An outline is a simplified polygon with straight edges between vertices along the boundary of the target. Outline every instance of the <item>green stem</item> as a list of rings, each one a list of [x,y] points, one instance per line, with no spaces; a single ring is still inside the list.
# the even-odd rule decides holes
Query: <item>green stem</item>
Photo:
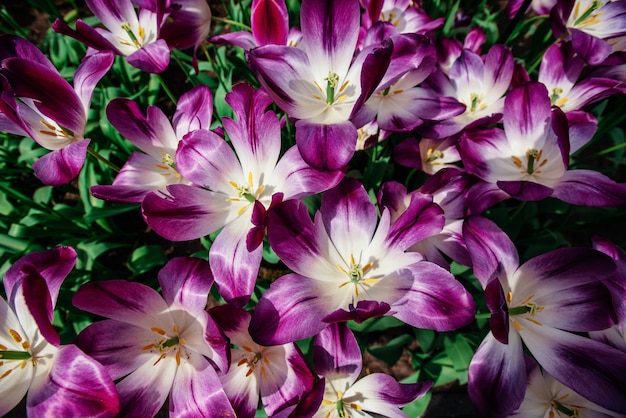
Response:
[[[505,44],[517,25],[519,24],[525,14],[526,11],[531,4],[532,0],[525,0],[521,6],[516,13],[514,17],[503,33],[498,39],[497,43]]]
[[[184,73],[187,79],[191,84],[194,87],[198,85],[198,82],[189,75],[188,70],[185,66],[185,65],[175,52],[172,55],[179,66]]]
[[[233,25],[238,26],[250,32],[253,31],[251,27],[240,22],[235,21],[227,18],[223,18],[215,16],[212,16],[211,19],[221,23],[224,23]]]
[[[27,360],[31,358],[31,354],[27,352],[19,351],[0,351],[0,359],[9,360]]]
[[[177,100],[169,88],[160,74],[155,74],[163,89],[173,104],[177,105]]]
[[[93,148],[89,147],[87,149],[88,153],[112,169],[116,172],[120,172],[120,168],[116,165],[105,158],[95,150]]]

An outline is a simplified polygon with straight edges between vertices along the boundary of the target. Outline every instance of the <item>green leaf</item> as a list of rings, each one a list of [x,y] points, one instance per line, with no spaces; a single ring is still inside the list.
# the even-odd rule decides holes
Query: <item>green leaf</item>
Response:
[[[456,372],[460,384],[466,384],[469,365],[474,353],[473,349],[467,340],[461,334],[447,334],[444,339],[444,348],[447,355],[452,361],[453,367]]]
[[[130,256],[127,265],[128,267],[134,275],[139,275],[147,272],[154,268],[163,266],[167,260],[164,254],[164,251],[162,247],[157,245],[146,245],[138,248],[133,251]]]
[[[432,391],[428,391],[425,395],[408,404],[401,410],[410,417],[418,417],[422,415],[428,406],[431,400],[432,396]]]
[[[435,331],[428,329],[415,329],[414,332],[417,340],[422,351],[422,352],[427,353],[431,351],[436,338],[436,334]]]
[[[389,341],[386,345],[382,346],[368,347],[367,350],[376,357],[386,362],[388,365],[393,366],[400,358],[403,353],[405,347],[411,344],[413,340],[412,336],[407,334],[403,334]]]
[[[402,321],[390,316],[371,318],[359,324],[353,321],[348,322],[349,327],[354,331],[365,333],[368,332],[379,331],[401,326],[405,325]]]

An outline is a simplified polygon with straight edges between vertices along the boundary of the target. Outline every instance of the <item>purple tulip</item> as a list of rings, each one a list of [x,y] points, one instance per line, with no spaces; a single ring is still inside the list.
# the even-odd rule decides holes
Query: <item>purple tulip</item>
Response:
[[[60,345],[60,337],[52,325],[53,312],[62,282],[76,263],[76,253],[71,247],[58,247],[51,250],[31,253],[18,260],[7,272],[4,278],[4,286],[9,301],[0,298],[0,394],[0,415],[4,415],[17,405],[27,393],[26,408],[28,416],[72,416],[115,417],[119,410],[119,399],[114,384],[104,367],[73,345]]]
[[[615,265],[609,257],[596,250],[581,248],[561,248],[533,258],[520,265],[517,252],[512,242],[494,223],[484,218],[470,217],[465,221],[463,231],[475,275],[485,289],[485,299],[491,313],[490,324],[491,331],[479,347],[470,363],[468,391],[481,416],[505,416],[519,407],[523,400],[527,378],[524,357],[524,346],[545,371],[561,383],[592,402],[617,413],[626,414],[626,355],[619,350],[578,334],[585,332],[603,330],[614,324],[615,316],[610,292],[604,283],[615,271]]]
[[[91,55],[84,59],[74,75],[74,88],[63,78],[48,59],[33,45],[22,38],[10,35],[0,35],[0,79],[4,79],[2,95],[0,102],[0,127],[8,132],[31,137],[41,146],[52,151],[39,159],[33,165],[33,169],[40,180],[47,185],[57,186],[67,183],[76,177],[82,168],[90,140],[84,137],[92,95],[97,83],[112,66],[114,55],[107,52]]]
[[[430,199],[414,197],[406,211],[391,225],[389,211],[384,210],[380,219],[363,186],[356,179],[345,179],[341,184],[323,195],[321,208],[312,221],[305,206],[295,201],[287,201],[277,206],[269,215],[268,236],[271,246],[284,263],[294,272],[277,279],[259,301],[252,318],[250,332],[253,338],[261,344],[280,344],[314,336],[333,322],[342,322],[350,319],[361,322],[370,317],[391,315],[415,327],[448,330],[463,326],[473,320],[474,303],[470,295],[450,273],[437,265],[423,260],[420,254],[406,251],[411,245],[441,230],[443,219],[441,211]]]
[[[76,293],[72,302],[79,308],[109,319],[93,323],[79,334],[76,344],[102,364],[117,383],[121,406],[120,417],[155,416],[168,397],[170,416],[235,416],[221,384],[217,370],[224,372],[230,367],[227,358],[227,342],[217,325],[206,311],[207,297],[213,282],[210,270],[205,260],[187,257],[171,259],[159,273],[158,279],[163,294],[163,298],[153,289],[143,284],[119,280],[86,283]]]

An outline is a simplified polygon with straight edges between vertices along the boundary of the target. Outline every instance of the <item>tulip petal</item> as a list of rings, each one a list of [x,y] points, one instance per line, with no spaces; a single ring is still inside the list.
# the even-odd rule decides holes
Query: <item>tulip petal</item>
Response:
[[[308,164],[317,169],[324,170],[339,170],[346,166],[354,154],[358,136],[356,127],[350,122],[344,122],[328,125],[310,123],[304,120],[296,121],[296,144],[303,158]]]
[[[77,177],[83,166],[86,156],[88,146],[90,141],[88,139],[75,142],[65,147],[51,152],[45,155],[34,162],[32,167],[37,177],[45,184],[53,186],[59,186],[67,183]]]
[[[209,265],[206,260],[193,257],[179,257],[171,260],[158,272],[158,279],[164,299],[169,306],[177,306],[193,313],[197,313],[204,312],[207,304],[207,296],[213,283],[213,277]]]

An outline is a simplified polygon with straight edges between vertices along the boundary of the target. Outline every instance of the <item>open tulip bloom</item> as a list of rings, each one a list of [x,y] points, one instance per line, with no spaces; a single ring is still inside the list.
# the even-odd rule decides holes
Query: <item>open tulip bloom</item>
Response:
[[[92,95],[97,83],[112,65],[114,56],[109,51],[86,57],[74,74],[74,88],[65,80],[45,55],[29,42],[19,37],[4,34],[0,36],[0,79],[2,86],[2,94],[0,102],[0,125],[4,131],[33,138],[38,144],[52,151],[39,159],[32,165],[36,175],[43,183],[54,186],[62,185],[74,179],[83,167],[90,141],[84,137]]]
[[[464,234],[476,277],[484,287],[486,302],[491,313],[489,333],[476,352],[469,367],[469,393],[481,416],[505,416],[517,409],[523,400],[527,378],[524,354],[524,346],[544,370],[561,383],[597,405],[620,414],[626,414],[626,356],[619,350],[578,334],[606,329],[613,325],[615,318],[611,295],[604,282],[615,270],[615,265],[609,257],[595,250],[582,248],[562,248],[537,256],[520,265],[517,252],[512,242],[493,222],[481,217],[471,217],[464,223]]]
[[[159,273],[158,279],[163,293],[163,298],[153,289],[143,284],[119,280],[87,283],[75,294],[73,302],[77,307],[109,319],[93,323],[79,334],[77,344],[103,365],[114,380],[122,379],[117,383],[121,406],[120,416],[155,416],[169,396],[169,416],[235,416],[219,380],[218,371],[228,370],[227,343],[218,327],[206,311],[207,297],[213,282],[209,268],[204,260],[189,257],[171,259]]]
[[[0,398],[0,415],[4,415],[16,406],[27,393],[26,410],[29,416],[74,416],[115,417],[119,409],[119,399],[114,384],[104,367],[73,345],[61,345],[59,335],[52,325],[53,311],[63,281],[76,262],[76,253],[71,247],[58,247],[51,250],[31,253],[20,259],[7,271],[3,281],[8,300],[0,299]]]
[[[363,186],[357,180],[345,178],[338,186],[323,194],[321,207],[312,222],[305,205],[292,200],[280,204],[269,214],[268,237],[272,247],[282,260],[294,273],[279,278],[261,298],[253,314],[250,329],[251,336],[261,344],[280,344],[314,336],[333,322],[341,322],[351,319],[360,322],[371,317],[391,315],[415,327],[442,330],[456,329],[472,322],[475,307],[471,296],[449,272],[434,264],[423,260],[421,254],[405,251],[414,243],[441,230],[444,220],[440,208],[432,203],[432,199],[415,197],[405,212],[391,225],[389,212],[384,210],[379,222],[376,210]]]

